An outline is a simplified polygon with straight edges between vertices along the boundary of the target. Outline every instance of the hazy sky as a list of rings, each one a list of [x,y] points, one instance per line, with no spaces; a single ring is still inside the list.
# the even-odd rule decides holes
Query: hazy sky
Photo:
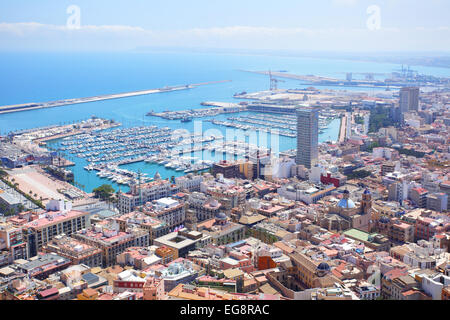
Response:
[[[37,0],[0,1],[0,50],[127,50],[139,47],[164,46],[254,49],[344,51],[450,51],[450,1],[446,0],[231,0],[166,0],[162,1],[144,0]],[[74,11],[66,12],[72,4],[80,8],[80,20]],[[79,29],[68,28],[68,19],[70,27],[81,25]]]

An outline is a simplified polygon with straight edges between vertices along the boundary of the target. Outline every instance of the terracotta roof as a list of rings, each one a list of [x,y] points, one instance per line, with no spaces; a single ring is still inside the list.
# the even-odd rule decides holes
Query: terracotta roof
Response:
[[[399,277],[407,275],[408,273],[406,269],[399,269],[395,268],[397,269],[393,269],[387,272],[385,275],[386,278],[393,280]]]
[[[83,292],[88,296],[93,296],[99,293],[94,289],[90,288],[86,288],[88,289],[84,289]]]
[[[274,246],[280,249],[284,252],[286,253],[290,253],[294,252],[294,249],[282,242],[283,241],[279,241],[272,244],[274,245]]]
[[[330,272],[334,273],[332,274],[338,278],[342,278],[343,276],[338,270],[334,269]]]
[[[44,290],[39,293],[41,296],[45,298],[46,297],[59,293],[59,290],[55,287],[52,288]]]

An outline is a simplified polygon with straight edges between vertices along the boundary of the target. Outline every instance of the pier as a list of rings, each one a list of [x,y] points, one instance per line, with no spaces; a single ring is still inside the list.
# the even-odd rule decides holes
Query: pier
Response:
[[[365,73],[370,76],[365,79],[352,79],[350,75],[348,79],[341,79],[311,75],[300,75],[281,72],[259,71],[239,70],[241,71],[270,76],[272,77],[303,81],[306,85],[323,86],[336,86],[349,87],[372,88],[400,89],[403,87],[413,86],[428,87],[443,87],[443,83],[447,82],[445,79],[435,78],[430,82],[426,75],[421,75],[417,78],[411,79],[404,76],[398,77],[393,74],[391,78],[387,78],[384,80],[377,80],[372,76],[375,74]]]
[[[219,81],[214,81],[195,84],[190,84],[177,86],[163,87],[164,88],[146,90],[114,94],[90,97],[59,100],[51,102],[39,103],[32,103],[16,105],[0,106],[0,114],[10,113],[40,109],[47,108],[59,107],[69,105],[86,103],[107,100],[118,99],[152,94],[169,92],[192,89],[201,86],[216,84],[222,83],[231,82],[231,80],[223,80]]]
[[[341,123],[339,132],[339,136],[338,141],[339,143],[343,143],[345,141],[346,137],[346,133],[348,122],[347,124],[348,119],[346,115],[344,113],[341,118]]]
[[[180,120],[196,118],[210,117],[215,116],[220,114],[231,113],[237,113],[246,110],[246,107],[235,103],[209,102],[203,102],[202,105],[209,106],[214,106],[209,108],[193,109],[189,110],[171,111],[159,112],[159,113],[151,111],[146,114],[148,116],[153,116],[162,118],[168,120]]]

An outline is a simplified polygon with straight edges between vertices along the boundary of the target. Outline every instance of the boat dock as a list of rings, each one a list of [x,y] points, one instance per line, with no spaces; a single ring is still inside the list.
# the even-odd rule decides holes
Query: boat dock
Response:
[[[202,105],[208,105],[215,106],[209,108],[195,109],[175,111],[155,112],[151,111],[146,114],[148,116],[153,116],[162,118],[168,120],[180,120],[196,118],[212,117],[220,114],[233,113],[237,113],[246,110],[246,107],[235,103],[208,102],[203,102]]]
[[[106,122],[102,124],[101,125],[100,123],[98,127],[92,128],[83,128],[75,129],[77,128],[72,128],[72,131],[53,135],[47,137],[41,138],[39,138],[33,141],[41,145],[46,145],[47,140],[48,141],[55,140],[68,137],[93,131],[104,130],[121,126],[121,124],[116,122],[110,122],[106,123]],[[69,124],[68,128],[70,129],[71,126]]]
[[[295,115],[287,115],[283,116],[263,114],[255,114],[251,115],[238,117],[229,117],[227,121],[223,121],[214,119],[210,120],[213,124],[244,130],[272,132],[272,133],[293,138],[297,137],[297,119]],[[330,113],[324,110],[322,110],[319,119],[319,133],[323,133],[323,130],[327,128],[330,122],[337,117],[337,113]]]

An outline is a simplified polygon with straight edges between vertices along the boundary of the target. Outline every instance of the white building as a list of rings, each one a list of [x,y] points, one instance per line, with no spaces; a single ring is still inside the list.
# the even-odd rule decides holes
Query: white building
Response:
[[[450,254],[446,252],[446,250],[441,248],[431,241],[420,240],[416,243],[411,243],[406,245],[411,252],[406,253],[403,259],[404,263],[413,267],[424,269],[433,269],[435,266],[445,262],[450,258]]]
[[[279,178],[281,179],[288,178],[292,177],[292,168],[296,166],[295,160],[288,158],[284,159],[282,159],[278,160],[278,159],[272,163],[272,177],[275,178]]]
[[[380,147],[373,149],[372,156],[375,158],[384,158],[388,160],[391,160],[392,156],[392,149],[388,148]]]
[[[324,169],[318,166],[315,166],[310,169],[309,180],[310,182],[315,183],[320,183],[320,180],[321,176],[325,171]]]
[[[200,191],[200,185],[204,178],[200,175],[194,175],[190,172],[188,175],[175,178],[175,182],[178,187],[182,190],[187,190],[190,192],[196,191]]]
[[[68,212],[72,210],[72,202],[64,200],[51,200],[47,203],[46,208],[46,210],[49,211],[55,211]]]
[[[387,186],[389,193],[388,198],[390,201],[394,201],[401,202],[407,199],[411,188],[415,186],[407,180],[407,176],[399,172],[395,171],[396,172],[391,172],[387,174],[383,178],[383,184]]]
[[[423,275],[422,278],[422,288],[428,295],[432,296],[433,301],[434,300],[441,300],[442,298],[442,294],[443,288],[450,285],[450,277],[443,275],[437,275],[433,277],[429,277],[428,275]]]
[[[281,186],[277,191],[279,195],[289,200],[302,201],[308,204],[316,203],[317,201],[326,196],[331,194],[332,191],[336,189],[333,185],[323,187],[308,183],[298,183],[296,184],[289,184]]]
[[[181,226],[185,222],[186,218],[185,205],[176,200],[172,198],[162,198],[151,203],[148,203],[143,206],[143,212],[146,214],[166,223],[170,229]]]
[[[118,206],[120,213],[127,213],[133,211],[135,207],[141,206],[147,202],[159,199],[173,195],[179,192],[180,188],[176,185],[174,185],[167,180],[157,180],[151,182],[139,185],[132,185],[130,192],[126,193],[120,193],[118,196]]]

